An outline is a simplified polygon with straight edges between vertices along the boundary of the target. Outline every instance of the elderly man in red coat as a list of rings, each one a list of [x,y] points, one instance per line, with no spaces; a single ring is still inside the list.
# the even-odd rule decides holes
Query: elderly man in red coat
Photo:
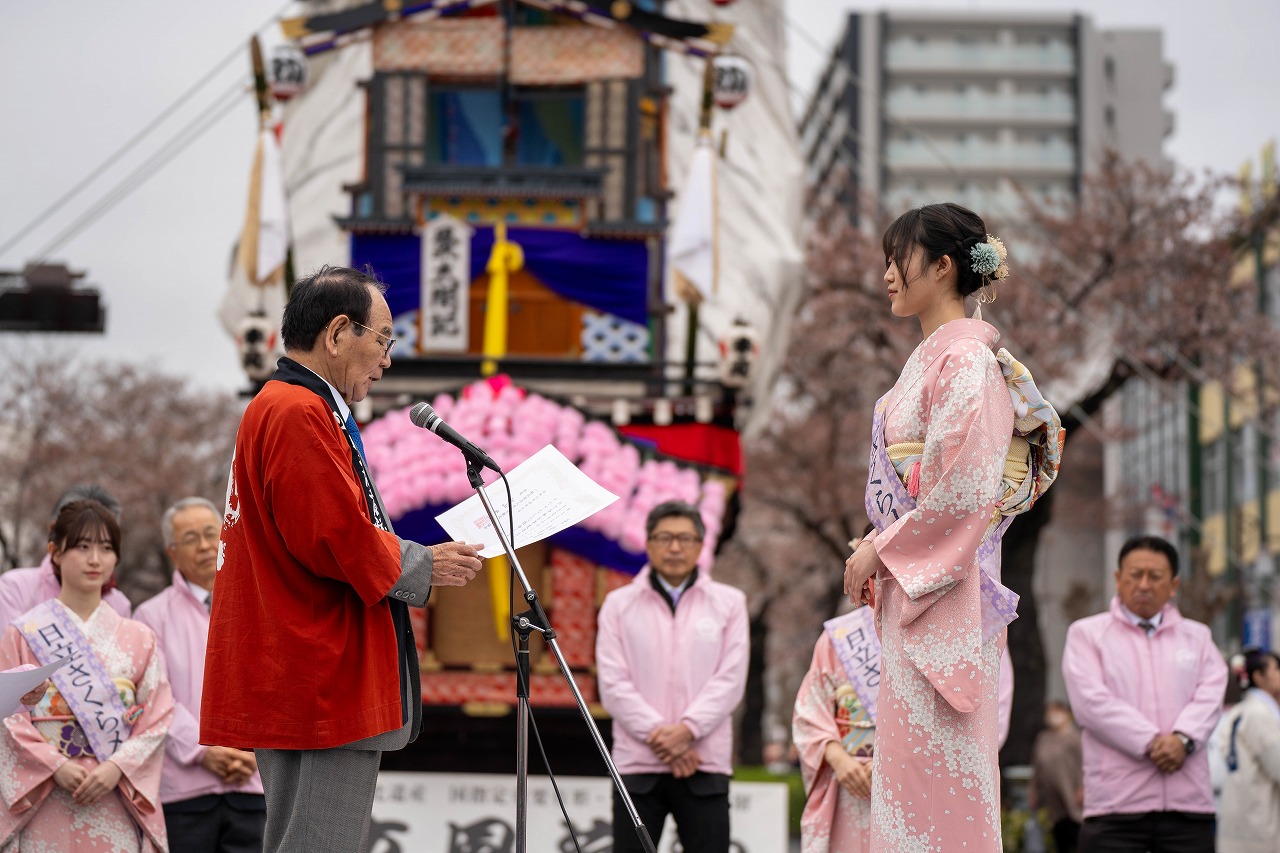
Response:
[[[287,356],[246,410],[237,435],[221,535],[218,579],[213,599],[201,715],[201,744],[255,749],[268,805],[264,848],[273,851],[364,851],[381,751],[399,749],[416,737],[421,725],[419,669],[407,606],[425,606],[432,584],[462,585],[474,577],[481,564],[474,546],[454,542],[428,547],[397,538],[369,473],[350,405],[363,399],[390,363],[392,317],[377,280],[349,268],[325,267],[295,283],[283,316],[282,333]]]

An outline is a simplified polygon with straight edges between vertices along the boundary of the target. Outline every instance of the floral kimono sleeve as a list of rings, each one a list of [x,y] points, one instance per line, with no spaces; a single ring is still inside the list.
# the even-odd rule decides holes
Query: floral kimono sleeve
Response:
[[[977,568],[976,554],[994,514],[1013,425],[1012,407],[999,366],[990,348],[979,340],[964,338],[952,342],[943,353],[924,416],[924,453],[920,463],[918,506],[877,535],[874,544],[883,563],[911,600],[925,606]]]
[[[162,653],[157,645],[153,634],[147,628],[145,638],[135,653],[140,657],[143,671],[136,692],[136,700],[144,709],[129,737],[116,751],[110,760],[122,769],[121,792],[136,806],[144,811],[158,806],[159,785],[163,758],[163,748],[174,706],[170,686],[165,675]]]
[[[4,719],[0,732],[0,795],[11,816],[17,816],[39,804],[52,788],[52,776],[67,759],[41,736],[31,721],[29,710],[25,708]],[[39,664],[16,626],[6,626],[0,641],[0,669],[6,669],[29,663]]]
[[[825,770],[829,771],[825,759],[826,744],[831,741],[840,742],[841,738],[835,719],[835,695],[832,686],[840,677],[834,673],[839,664],[825,630],[815,647],[811,664],[798,691],[792,720],[792,736],[799,755],[806,792],[810,792]]]

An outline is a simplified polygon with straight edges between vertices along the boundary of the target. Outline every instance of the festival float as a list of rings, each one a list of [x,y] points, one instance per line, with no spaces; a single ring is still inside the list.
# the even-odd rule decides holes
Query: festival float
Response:
[[[710,572],[717,544],[733,523],[735,495],[743,475],[741,435],[764,410],[802,271],[798,229],[802,169],[781,64],[781,0],[727,6],[707,0],[436,0],[432,2],[312,3],[310,14],[282,22],[279,43],[253,47],[260,116],[247,210],[221,315],[254,388],[269,377],[279,352],[278,320],[291,280],[323,263],[371,267],[385,284],[397,336],[393,365],[356,411],[370,465],[399,535],[426,543],[445,540],[434,516],[472,494],[459,452],[409,421],[408,408],[421,400],[508,470],[549,444],[620,500],[581,523],[519,552],[520,562],[540,594],[583,696],[594,703],[594,616],[606,592],[628,582],[644,563],[645,514],[660,501],[679,498],[698,505],[709,534],[699,565]],[[434,589],[430,608],[413,611],[423,670],[422,695],[428,728],[449,730],[452,742],[387,757],[408,769],[483,769],[490,748],[495,770],[509,763],[506,739],[491,739],[516,701],[509,623],[513,602],[503,557],[468,587]],[[545,729],[573,700],[553,661],[539,661],[536,642],[531,700]],[[600,772],[589,750],[582,749],[579,772]],[[565,737],[586,737],[565,713]]]

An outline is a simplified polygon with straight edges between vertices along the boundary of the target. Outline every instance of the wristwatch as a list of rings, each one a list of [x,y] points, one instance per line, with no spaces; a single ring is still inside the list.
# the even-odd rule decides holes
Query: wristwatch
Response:
[[[1181,742],[1184,747],[1185,754],[1189,756],[1193,753],[1196,747],[1196,742],[1190,737],[1183,733],[1175,731],[1173,733]]]

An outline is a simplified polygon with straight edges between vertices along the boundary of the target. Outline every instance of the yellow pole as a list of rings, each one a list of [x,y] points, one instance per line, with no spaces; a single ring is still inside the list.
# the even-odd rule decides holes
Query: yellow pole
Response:
[[[523,267],[523,254],[519,245],[506,239],[506,223],[498,221],[494,229],[494,244],[486,268],[488,276],[488,286],[481,371],[484,376],[494,375],[497,371],[497,360],[507,354],[509,299],[509,275]]]
[[[486,559],[485,571],[488,576],[494,625],[498,639],[503,640],[509,637],[511,613],[511,598],[509,561],[505,554]]]

